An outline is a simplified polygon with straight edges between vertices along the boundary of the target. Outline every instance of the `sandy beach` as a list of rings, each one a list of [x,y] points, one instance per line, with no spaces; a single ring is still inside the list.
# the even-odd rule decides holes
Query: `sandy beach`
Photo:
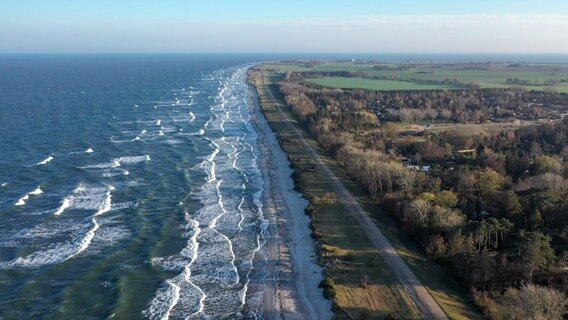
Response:
[[[317,265],[313,241],[309,224],[309,218],[304,212],[308,203],[299,192],[294,191],[294,183],[291,177],[293,171],[285,153],[281,150],[274,133],[268,124],[256,100],[255,104],[254,123],[258,132],[261,149],[260,159],[264,183],[263,206],[265,217],[269,222],[268,230],[270,234],[264,252],[266,260],[266,271],[270,273],[265,280],[265,290],[263,296],[263,319],[328,319],[332,317],[331,302],[324,298],[322,290],[318,286],[323,278],[321,266]]]

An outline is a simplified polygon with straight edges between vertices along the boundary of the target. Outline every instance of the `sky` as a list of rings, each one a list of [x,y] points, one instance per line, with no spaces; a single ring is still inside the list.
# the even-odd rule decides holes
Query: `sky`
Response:
[[[0,0],[0,53],[204,53],[208,52],[239,53],[281,53],[302,52],[324,53],[568,53],[568,1],[564,0],[378,0],[289,0],[285,1],[263,0],[71,0]]]

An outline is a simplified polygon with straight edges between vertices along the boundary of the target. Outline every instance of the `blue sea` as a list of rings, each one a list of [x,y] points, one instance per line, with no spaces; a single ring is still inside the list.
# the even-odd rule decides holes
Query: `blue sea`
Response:
[[[261,57],[208,55],[69,56],[0,56],[0,319],[188,319],[213,318],[220,319],[253,318],[259,315],[263,279],[262,262],[254,258],[266,238],[261,199],[263,183],[257,160],[259,156],[256,130],[250,121],[255,99],[246,81],[246,69]]]

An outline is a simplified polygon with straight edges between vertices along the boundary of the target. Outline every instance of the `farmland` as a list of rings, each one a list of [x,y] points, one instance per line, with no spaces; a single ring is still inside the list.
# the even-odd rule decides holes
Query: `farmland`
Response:
[[[471,87],[484,89],[517,87],[528,90],[545,91],[568,92],[568,65],[547,64],[469,63],[440,64],[424,63],[390,63],[368,62],[362,63],[345,61],[341,62],[282,63],[273,64],[269,66],[282,72],[304,72],[310,76],[305,79],[306,83],[335,88],[356,88],[376,90],[426,90],[455,89]],[[332,77],[325,74],[334,72],[351,72],[354,76],[342,77]]]

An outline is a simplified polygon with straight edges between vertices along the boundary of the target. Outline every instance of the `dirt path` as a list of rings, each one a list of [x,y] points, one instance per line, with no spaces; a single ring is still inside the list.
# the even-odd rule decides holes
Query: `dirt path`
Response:
[[[287,116],[281,109],[282,105],[275,98],[270,88],[264,83],[267,91],[285,121],[287,126],[297,135],[299,141],[304,147],[307,153],[314,158],[319,168],[329,182],[336,194],[339,201],[349,212],[354,217],[373,244],[377,248],[384,259],[394,271],[398,279],[408,293],[410,297],[417,306],[425,319],[449,319],[427,290],[406,264],[388,240],[363,209],[341,182],[327,166],[305,139],[302,133],[292,124]],[[262,76],[262,81],[264,82],[264,77]]]

